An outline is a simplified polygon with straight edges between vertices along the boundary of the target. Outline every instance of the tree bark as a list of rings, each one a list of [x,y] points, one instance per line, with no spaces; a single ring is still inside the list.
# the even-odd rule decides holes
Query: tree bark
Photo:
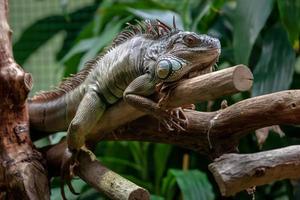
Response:
[[[83,152],[80,152],[78,158],[79,165],[75,167],[75,173],[83,180],[93,187],[98,191],[107,195],[110,199],[115,200],[149,200],[150,198],[149,192],[145,189],[138,186],[132,182],[126,179],[114,172],[110,170],[104,166],[97,160],[93,161],[90,160],[90,156]],[[42,150],[45,152],[45,158],[46,156],[50,175],[53,176],[60,176],[60,171],[63,152],[64,152],[66,148],[66,144],[64,141],[59,143],[52,147],[48,147]]]
[[[11,42],[11,31],[7,22],[8,14],[8,0],[1,0],[0,3],[0,97],[1,101],[0,106],[0,178],[0,195],[1,199],[49,199],[49,190],[47,172],[43,164],[44,160],[39,152],[35,150],[29,136],[29,122],[28,109],[26,103],[26,99],[32,85],[31,75],[24,72],[22,68],[16,64],[13,58]]]
[[[295,179],[300,178],[300,145],[292,146],[284,148],[256,153],[250,154],[225,154],[218,158],[211,164],[209,166],[210,171],[212,172],[223,196],[230,196],[236,194],[236,193],[251,187],[256,186],[267,184],[276,180],[280,180],[288,178],[291,179]]]
[[[185,114],[189,121],[187,130],[182,132],[167,132],[163,130],[159,130],[159,125],[157,120],[149,116],[141,118],[109,134],[106,134],[103,140],[132,140],[158,142],[169,143],[193,150],[205,155],[210,155],[213,157],[217,157],[224,153],[234,150],[240,139],[245,136],[250,132],[260,128],[278,124],[300,124],[300,90],[288,90],[256,97],[244,100],[220,110],[212,112],[202,112],[190,110],[185,110]],[[90,139],[95,139],[98,137],[94,137]]]

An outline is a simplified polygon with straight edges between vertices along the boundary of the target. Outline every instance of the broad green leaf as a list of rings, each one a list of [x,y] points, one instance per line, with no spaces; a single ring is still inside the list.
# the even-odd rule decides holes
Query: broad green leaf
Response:
[[[182,170],[177,170],[173,169],[169,171],[175,176],[173,177],[175,177],[182,194],[184,200],[210,200],[214,199],[214,195],[211,184],[208,180],[206,175],[198,170],[190,170],[186,171]]]
[[[174,199],[175,189],[176,183],[178,184],[179,188],[184,200],[210,200],[214,199],[214,194],[212,188],[212,187],[205,174],[198,170],[184,170],[170,169],[168,172],[167,176],[165,177],[163,181],[162,192],[163,196],[168,200]]]
[[[163,200],[166,198],[159,196],[155,195],[151,195],[150,198],[150,200]]]
[[[164,196],[166,200],[170,200],[174,199],[175,191],[176,189],[175,185],[176,187],[176,179],[173,174],[172,174],[170,170],[169,170],[166,177],[164,177],[162,184],[161,191],[160,193]]]
[[[213,2],[214,1],[208,0],[202,0],[200,3],[200,7],[198,11],[198,15],[197,16],[193,22],[191,30],[195,32],[197,30],[197,26],[203,17],[209,10]]]
[[[237,0],[237,5],[234,20],[234,36],[233,41],[235,61],[239,64],[247,64],[251,53],[252,48],[259,33],[265,24],[267,19],[271,12],[273,4],[273,0]]]
[[[97,39],[95,42],[94,46],[84,54],[80,61],[79,65],[79,69],[82,69],[85,63],[89,60],[96,57],[96,56],[100,51],[102,49],[106,46],[117,36],[120,31],[123,24],[131,19],[131,17],[127,17],[127,18],[121,20],[116,18],[116,19],[107,24],[105,29]]]
[[[69,14],[68,17],[69,20],[66,20],[66,23],[61,25],[62,27],[63,25],[66,35],[64,42],[61,49],[57,54],[57,60],[61,60],[64,56],[73,46],[74,42],[77,38],[78,36],[81,32],[84,27],[88,26],[90,21],[92,20],[96,10],[98,6],[99,5],[95,2],[93,5],[84,7],[77,10]]]
[[[154,156],[155,174],[155,189],[157,194],[159,194],[160,186],[160,182],[164,172],[167,166],[167,162],[170,154],[171,152],[172,147],[171,145],[163,144],[155,144],[154,149]]]
[[[57,144],[61,139],[67,135],[67,133],[65,132],[58,132],[49,136],[50,144],[54,145],[52,144]]]
[[[35,141],[34,144],[37,148],[41,148],[51,144],[50,140],[48,139],[50,138],[45,137],[40,139]]]
[[[21,65],[23,65],[26,61],[37,49],[43,45],[55,35],[64,28],[65,20],[63,16],[50,16],[43,19],[41,19],[37,21],[24,30],[22,34],[18,40],[13,46],[15,59]],[[54,28],[49,29],[49,24],[55,24],[55,23],[58,25],[52,27]]]
[[[300,73],[300,56],[298,56],[295,63],[295,70],[299,75]]]
[[[24,31],[18,40],[14,45],[14,54],[15,58],[20,65],[23,65],[26,61],[32,54],[60,31],[65,30],[66,32],[66,38],[64,41],[63,47],[59,53],[58,52],[58,57],[62,57],[66,51],[68,51],[71,46],[72,42],[77,36],[78,33],[81,29],[91,18],[96,8],[95,5],[84,7],[73,12],[68,16],[69,21],[63,15],[55,15],[44,18],[37,21],[31,25],[26,29]],[[78,20],[78,18],[82,19],[74,25],[72,22]],[[51,25],[51,28],[48,27]],[[26,51],[23,50],[26,49]]]
[[[141,170],[141,166],[137,165],[137,164],[132,162],[128,160],[118,158],[114,157],[107,157],[109,156],[103,157],[103,156],[99,158],[102,163],[103,161],[103,164],[109,167],[109,166],[122,165],[128,167],[129,167],[136,170],[136,171],[140,171]]]
[[[278,91],[288,89],[292,80],[295,64],[296,56],[295,58],[295,53],[288,40],[288,36],[282,27],[278,25],[273,27],[265,34],[264,39],[261,56],[254,70],[254,83],[252,93],[253,96],[255,96]]]
[[[101,38],[97,37],[92,38],[80,40],[74,47],[73,45],[72,49],[62,58],[61,62],[64,62],[69,59],[73,56],[79,53],[81,53],[87,51],[93,47]]]
[[[182,5],[179,11],[180,14],[182,18],[183,24],[183,26],[184,30],[188,30],[190,27],[192,23],[191,9],[190,6],[190,0],[183,0],[182,3]]]
[[[153,189],[153,186],[151,182],[149,181],[145,181],[139,178],[138,179],[136,174],[135,176],[131,175],[121,174],[123,177],[131,181],[140,186],[145,188],[150,191],[154,190]]]
[[[289,38],[292,44],[292,45],[297,39],[299,43],[300,29],[300,1],[298,0],[277,0],[280,16],[282,22],[289,35]]]
[[[59,179],[55,179],[51,184],[51,194],[50,199],[53,200],[61,200],[62,198],[60,190],[60,181]],[[73,179],[72,181],[72,185],[74,188],[76,192],[80,193],[87,184],[82,180],[80,179]],[[67,185],[66,186],[65,184],[64,189],[67,199],[75,199],[79,196],[77,196],[71,193]]]
[[[78,197],[77,199],[80,200],[104,200],[108,199],[103,196],[105,195],[103,195],[97,191],[93,188],[91,188],[87,189],[88,190],[82,192]]]
[[[139,171],[142,179],[145,180],[148,178],[148,159],[147,154],[148,156],[148,151],[149,143],[143,142],[144,143],[138,142],[129,142],[128,145],[132,155],[134,159],[134,162],[138,165],[141,170]]]
[[[95,58],[100,51],[111,42],[120,31],[123,24],[131,18],[129,17],[126,18],[117,22],[116,21],[117,19],[113,20],[109,23],[106,25],[105,29],[99,36],[82,40],[79,40],[79,41],[66,55],[62,60],[66,66],[65,69],[65,76],[68,76],[72,71],[72,73],[82,69],[87,61],[92,59]],[[79,54],[80,53],[84,53],[79,59],[77,59]]]
[[[173,22],[173,18],[174,16],[176,20],[176,24],[177,28],[182,29],[183,29],[183,26],[181,18],[178,14],[172,11],[162,10],[150,10],[152,9],[147,10],[128,8],[128,11],[134,14],[135,15],[140,17],[144,19],[154,19],[152,20],[158,19],[163,22],[171,26],[172,26]]]

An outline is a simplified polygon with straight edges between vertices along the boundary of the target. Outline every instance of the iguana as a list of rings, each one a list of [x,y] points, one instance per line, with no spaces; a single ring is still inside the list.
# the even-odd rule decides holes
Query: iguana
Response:
[[[102,54],[86,64],[85,68],[75,75],[62,82],[58,88],[52,91],[40,93],[29,100],[30,123],[31,128],[46,131],[59,131],[68,127],[67,136],[67,142],[68,148],[66,152],[62,168],[63,175],[70,173],[70,167],[73,163],[79,150],[83,150],[89,153],[93,158],[93,154],[85,147],[85,139],[91,130],[101,118],[106,109],[122,99],[135,108],[153,116],[158,119],[163,126],[168,130],[185,130],[184,120],[177,117],[164,109],[161,105],[146,97],[155,92],[155,89],[158,84],[172,86],[180,79],[196,71],[206,70],[210,70],[217,60],[220,54],[220,43],[218,39],[205,35],[200,35],[193,32],[182,31],[176,28],[174,21],[171,27],[158,20],[146,20],[134,25],[128,24],[128,27],[116,37],[109,48]],[[70,176],[65,176],[66,179],[70,179]],[[164,99],[166,102],[167,95]]]

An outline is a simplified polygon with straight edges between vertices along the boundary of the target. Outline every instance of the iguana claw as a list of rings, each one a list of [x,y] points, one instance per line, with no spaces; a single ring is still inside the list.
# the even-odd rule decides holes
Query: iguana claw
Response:
[[[188,122],[186,117],[182,109],[183,108],[176,108],[169,111],[163,111],[163,112],[159,114],[159,119],[160,123],[159,126],[159,130],[161,130],[161,124],[169,131],[186,131],[186,127]]]
[[[173,82],[169,83],[162,83],[158,85],[157,84],[157,89],[160,95],[160,98],[158,103],[159,107],[164,108],[165,108],[171,93],[174,88],[176,88],[177,84],[177,82]]]
[[[61,168],[61,183],[60,185],[61,193],[63,200],[67,200],[64,189],[64,183],[66,183],[69,189],[73,194],[78,195],[81,193],[76,192],[71,182],[72,178],[75,176],[74,171],[74,170],[79,164],[78,158],[79,152],[79,151],[73,152],[72,152],[67,148],[63,156]],[[87,153],[92,161],[96,160],[96,156],[85,146],[84,146],[80,148],[80,151],[83,151],[85,153]]]
[[[63,200],[65,200],[67,199],[65,195],[64,186],[65,182],[66,183],[70,191],[74,194],[78,195],[79,193],[76,192],[71,183],[72,178],[74,175],[74,168],[79,164],[77,160],[77,158],[78,152],[72,152],[67,148],[64,153],[62,161],[61,170],[61,182],[60,187],[61,193]]]

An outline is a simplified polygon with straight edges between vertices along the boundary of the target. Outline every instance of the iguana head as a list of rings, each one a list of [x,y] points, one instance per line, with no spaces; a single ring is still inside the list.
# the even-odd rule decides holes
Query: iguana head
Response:
[[[153,80],[157,82],[170,82],[178,80],[184,76],[192,76],[199,73],[203,74],[212,71],[212,67],[218,59],[221,49],[220,43],[218,39],[205,35],[201,35],[193,32],[181,31],[176,28],[175,18],[173,21],[173,27],[168,26],[159,20],[146,20],[141,22],[137,21],[137,25],[132,25],[128,23],[127,29],[120,33],[117,38],[113,41],[112,48],[126,42],[131,43],[130,49],[132,53],[131,56],[131,64],[141,66],[144,72],[150,73],[154,77]]]
[[[164,47],[159,56],[157,61],[155,75],[164,82],[170,82],[178,80],[184,76],[189,75],[196,73],[206,73],[211,71],[213,66],[218,59],[221,51],[221,46],[219,40],[215,38],[211,37],[207,35],[200,35],[193,32],[180,31],[170,36],[165,42],[160,43]]]

